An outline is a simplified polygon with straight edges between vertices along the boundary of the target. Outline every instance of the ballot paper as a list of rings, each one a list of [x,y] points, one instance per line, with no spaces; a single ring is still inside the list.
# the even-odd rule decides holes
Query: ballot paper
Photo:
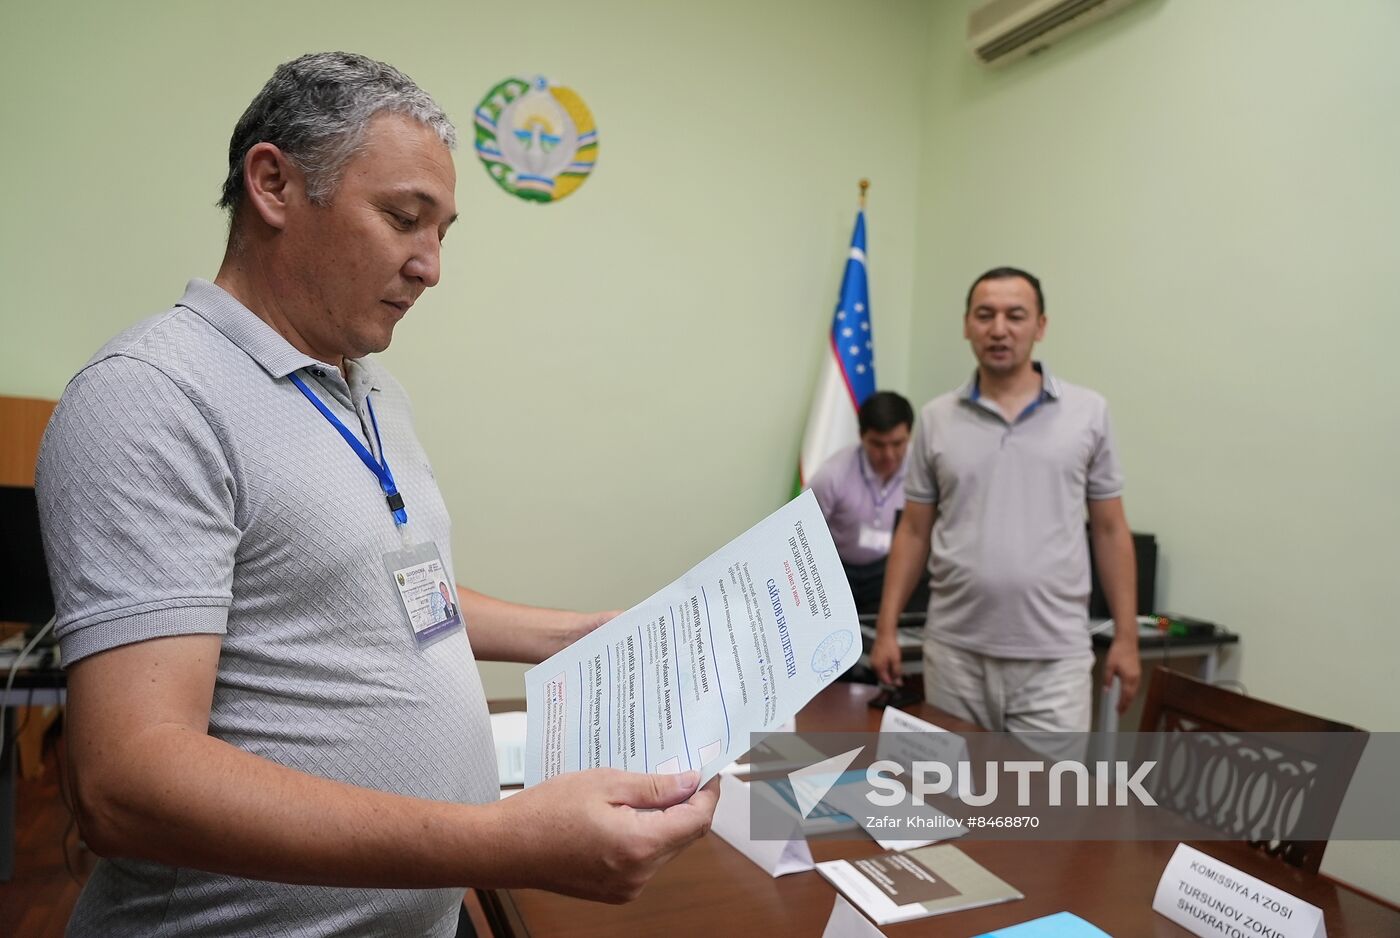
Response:
[[[525,770],[526,787],[562,773],[599,766],[659,774],[699,770],[702,784],[751,748],[757,738],[789,721],[813,696],[856,662],[862,650],[857,615],[844,571],[815,497],[808,490],[709,557],[676,581],[531,670],[525,675],[528,722]]]

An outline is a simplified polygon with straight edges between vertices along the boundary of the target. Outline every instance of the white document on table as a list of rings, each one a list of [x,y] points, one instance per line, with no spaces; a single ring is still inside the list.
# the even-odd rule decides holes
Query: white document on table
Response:
[[[819,691],[856,662],[861,652],[858,618],[845,573],[814,495],[806,491],[663,589],[526,673],[528,736],[525,757],[525,786],[567,772],[601,766],[657,774],[699,770],[702,784],[751,748],[751,734],[770,733],[790,719]]]

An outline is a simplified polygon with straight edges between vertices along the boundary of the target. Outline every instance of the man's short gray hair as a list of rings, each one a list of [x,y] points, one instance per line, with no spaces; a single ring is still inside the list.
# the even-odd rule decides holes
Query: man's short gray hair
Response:
[[[244,160],[251,147],[263,141],[277,146],[306,176],[308,198],[315,204],[325,204],[338,183],[345,164],[362,143],[366,129],[374,115],[385,112],[406,116],[432,129],[447,148],[455,148],[456,130],[437,103],[402,72],[387,64],[357,54],[341,52],[311,53],[279,66],[238,121],[229,144],[229,169],[218,205],[234,214],[244,195]]]

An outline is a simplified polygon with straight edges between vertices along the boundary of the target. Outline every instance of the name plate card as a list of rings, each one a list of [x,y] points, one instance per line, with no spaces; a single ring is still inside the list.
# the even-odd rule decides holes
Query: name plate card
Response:
[[[1211,938],[1326,938],[1322,910],[1185,844],[1179,844],[1164,872],[1153,901],[1154,910],[1196,935]]]
[[[822,934],[822,938],[885,938],[884,933],[868,920],[847,901],[843,896],[838,893],[830,918]]]
[[[714,813],[711,830],[774,878],[815,868],[810,849],[800,830],[801,819],[793,814],[793,834],[789,840],[756,840],[750,835],[751,797],[772,798],[765,785],[755,786],[730,774],[722,774],[720,798]],[[775,800],[766,810],[788,813],[787,809]]]

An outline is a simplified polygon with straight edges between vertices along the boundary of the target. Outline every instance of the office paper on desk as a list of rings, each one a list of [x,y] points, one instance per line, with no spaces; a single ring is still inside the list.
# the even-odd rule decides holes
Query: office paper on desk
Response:
[[[902,765],[911,765],[918,761],[929,760],[954,765],[969,759],[967,743],[962,737],[934,724],[888,706],[882,715],[876,759],[894,761]],[[968,828],[952,823],[949,816],[928,804],[919,809],[919,816],[929,821],[923,829],[939,831],[938,836],[912,839],[892,839],[884,836],[884,830],[868,826],[871,805],[864,797],[865,787],[836,785],[823,797],[827,804],[853,817],[884,850],[905,851],[960,837],[968,833]],[[961,797],[964,779],[960,779],[957,796]]]
[[[892,707],[887,707],[883,712],[878,739],[877,760],[892,760],[903,765],[911,765],[919,761],[935,761],[949,766],[970,760],[967,742],[960,736],[932,723]],[[959,778],[956,796],[961,800],[968,791],[965,779]]]
[[[672,773],[695,769],[705,782],[752,746],[751,735],[774,731],[858,659],[861,649],[856,611],[844,571],[814,496],[808,490],[690,570],[684,576],[526,673],[528,728],[526,786],[568,771],[605,766],[641,772]]]

